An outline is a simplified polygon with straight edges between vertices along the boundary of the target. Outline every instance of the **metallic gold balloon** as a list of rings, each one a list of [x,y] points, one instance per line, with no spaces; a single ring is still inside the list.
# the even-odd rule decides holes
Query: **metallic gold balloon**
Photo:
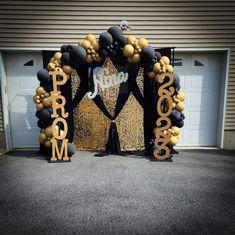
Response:
[[[123,50],[123,52],[124,56],[129,57],[133,55],[134,53],[134,47],[132,45],[129,44],[125,45],[125,46]]]
[[[43,87],[38,87],[36,90],[36,94],[39,96],[40,96],[46,93],[46,92]],[[40,98],[41,97],[39,97],[39,98]]]
[[[138,53],[134,54],[132,57],[132,61],[135,63],[139,63],[140,61],[140,54]]]
[[[177,97],[180,101],[184,101],[185,100],[185,96],[184,92],[180,91],[177,95]]]
[[[48,70],[52,71],[53,70],[54,70],[56,66],[55,65],[53,62],[48,63],[48,67],[47,65]]]
[[[148,46],[148,42],[145,38],[141,38],[139,39],[138,40],[138,44],[141,49],[142,49],[147,46]]]
[[[161,59],[162,60],[164,61],[165,65],[169,65],[170,63],[170,59],[166,56],[162,56]]]
[[[34,103],[36,104],[38,100],[39,96],[35,95],[34,94],[33,99]]]
[[[149,78],[153,79],[154,78],[156,74],[152,71],[148,73]]]
[[[158,62],[153,65],[153,70],[155,73],[159,73],[161,71],[161,67],[160,62],[159,64]]]
[[[91,45],[90,41],[86,40],[83,40],[81,44],[82,47],[86,49],[88,49]]]
[[[62,54],[60,52],[56,52],[54,55],[54,59],[57,61],[59,61],[61,58]]]
[[[166,65],[166,68],[167,72],[172,73],[174,70],[173,66],[171,65]]]
[[[45,133],[47,137],[52,137],[53,136],[52,131],[52,126],[53,125],[49,126],[45,129]]]
[[[45,133],[40,133],[38,139],[41,144],[43,144],[47,139],[47,137]]]
[[[180,112],[182,112],[184,110],[185,106],[184,102],[178,102],[176,105],[175,109]]]
[[[96,41],[92,41],[91,44],[94,50],[97,51],[100,49],[100,45],[98,41],[94,40]]]
[[[91,42],[96,41],[96,37],[92,34],[88,34],[86,37],[86,41],[87,40]]]
[[[86,63],[92,63],[93,61],[93,59],[91,55],[89,53],[86,58]]]
[[[171,146],[175,146],[178,142],[178,138],[174,137],[176,136],[171,136],[173,137],[170,137],[168,144]]]
[[[131,35],[130,35],[128,36],[127,37],[127,43],[133,45],[136,41],[137,43],[137,40],[135,36]]]
[[[48,139],[47,142],[46,140],[44,144],[46,148],[51,148],[52,145],[50,141]]]
[[[40,104],[36,104],[36,107],[37,111],[41,111],[44,107],[42,103],[38,103]]]
[[[71,74],[73,72],[73,68],[71,66],[67,65],[63,65],[63,68],[62,66],[63,71],[67,74]]]
[[[50,108],[52,105],[52,99],[49,97],[45,98],[44,98],[42,102],[43,106],[47,108]]]
[[[173,132],[174,137],[175,136],[179,136],[180,134],[180,129],[178,127],[174,126],[172,126],[171,129]]]

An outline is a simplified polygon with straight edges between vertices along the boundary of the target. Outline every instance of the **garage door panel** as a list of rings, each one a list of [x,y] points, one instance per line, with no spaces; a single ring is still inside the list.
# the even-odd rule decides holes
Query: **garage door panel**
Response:
[[[178,144],[182,146],[216,146],[216,138],[219,96],[221,68],[221,58],[220,54],[207,54],[203,53],[193,54],[176,54],[175,58],[182,58],[182,66],[175,66],[175,70],[180,76],[181,89],[185,92],[186,96],[184,113],[186,117],[184,126],[181,133],[182,138]]]
[[[204,74],[205,75],[192,75],[191,78],[191,89],[194,90],[208,90],[209,85],[208,82],[209,84],[208,80],[208,76]]]
[[[6,57],[8,89],[9,105],[10,116],[12,137],[13,147],[16,148],[34,147],[38,147],[38,134],[40,130],[37,125],[37,120],[35,116],[36,109],[33,100],[33,95],[35,95],[35,90],[39,83],[36,76],[37,71],[43,67],[42,61],[42,57],[40,52],[36,53],[17,53],[13,52],[11,53],[7,53]]]
[[[195,108],[201,109],[202,108],[207,108],[209,104],[208,105],[209,99],[208,101],[209,97],[209,94],[206,92],[202,92],[200,93],[199,91],[195,92],[196,91],[192,92],[191,93],[188,97],[189,97],[189,101],[190,109],[188,110]]]

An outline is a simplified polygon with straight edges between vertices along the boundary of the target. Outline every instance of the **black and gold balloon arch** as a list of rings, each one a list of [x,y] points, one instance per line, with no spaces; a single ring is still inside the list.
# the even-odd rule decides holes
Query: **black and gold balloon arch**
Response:
[[[38,71],[37,75],[40,85],[36,90],[36,95],[32,98],[36,105],[38,121],[38,125],[41,129],[39,136],[39,141],[41,145],[49,149],[52,148],[52,143],[53,133],[52,126],[53,118],[51,117],[53,105],[51,94],[52,88],[51,73],[54,71],[59,71],[66,74],[67,80],[70,79],[71,74],[74,69],[78,70],[86,65],[102,62],[106,57],[114,58],[117,60],[128,63],[140,64],[148,73],[149,79],[154,79],[159,88],[157,92],[159,97],[156,108],[158,116],[156,123],[156,127],[153,131],[155,137],[153,149],[152,153],[153,157],[159,160],[163,160],[169,157],[172,149],[178,142],[180,134],[180,129],[184,124],[184,116],[182,112],[184,108],[184,102],[185,96],[183,92],[179,91],[179,78],[177,74],[173,73],[173,67],[170,63],[170,59],[165,56],[161,56],[160,52],[155,52],[154,48],[150,46],[145,38],[137,38],[134,36],[125,36],[121,30],[117,27],[110,27],[107,31],[100,34],[97,39],[93,34],[88,34],[84,40],[80,41],[79,45],[63,45],[60,52],[56,52],[48,64],[47,69],[43,69]],[[68,151],[70,156],[76,151],[72,143],[68,143]],[[60,131],[58,126],[54,126],[54,133]]]

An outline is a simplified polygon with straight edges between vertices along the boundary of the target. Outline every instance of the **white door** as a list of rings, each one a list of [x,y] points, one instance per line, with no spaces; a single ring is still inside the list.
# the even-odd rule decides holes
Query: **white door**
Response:
[[[175,71],[179,74],[181,83],[181,88],[186,94],[185,108],[184,113],[186,117],[184,127],[181,129],[182,131],[181,139],[179,145],[184,146],[216,146],[216,141],[218,125],[218,108],[220,92],[219,85],[221,78],[221,64],[222,60],[220,55],[211,53],[212,54],[176,54],[175,57],[176,58]]]
[[[30,148],[39,146],[38,139],[39,129],[37,126],[37,119],[35,116],[36,109],[32,99],[35,94],[35,90],[39,83],[37,79],[36,74],[39,69],[43,68],[42,60],[42,56],[40,52],[33,53],[31,52],[23,53],[11,52],[6,54],[6,60],[7,82],[8,89],[9,107],[11,128],[11,132],[12,142],[13,148]]]

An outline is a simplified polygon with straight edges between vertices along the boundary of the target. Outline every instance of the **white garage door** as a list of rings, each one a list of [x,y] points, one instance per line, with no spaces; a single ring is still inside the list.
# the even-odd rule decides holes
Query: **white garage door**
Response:
[[[221,56],[218,54],[176,54],[175,58],[176,58],[175,71],[180,75],[181,81],[181,89],[186,93],[186,105],[184,113],[186,117],[184,126],[182,129],[182,136],[179,145],[184,146],[216,146],[216,141],[218,125],[218,119],[219,89],[221,74]]]
[[[38,138],[39,129],[37,126],[37,119],[35,116],[36,109],[34,104],[32,100],[33,95],[35,95],[35,90],[39,83],[36,77],[37,71],[43,67],[42,61],[42,57],[41,53],[17,53],[7,53],[6,58],[7,81],[8,89],[9,107],[11,127],[11,131],[13,148],[25,148],[38,147],[39,145],[37,138]]]

